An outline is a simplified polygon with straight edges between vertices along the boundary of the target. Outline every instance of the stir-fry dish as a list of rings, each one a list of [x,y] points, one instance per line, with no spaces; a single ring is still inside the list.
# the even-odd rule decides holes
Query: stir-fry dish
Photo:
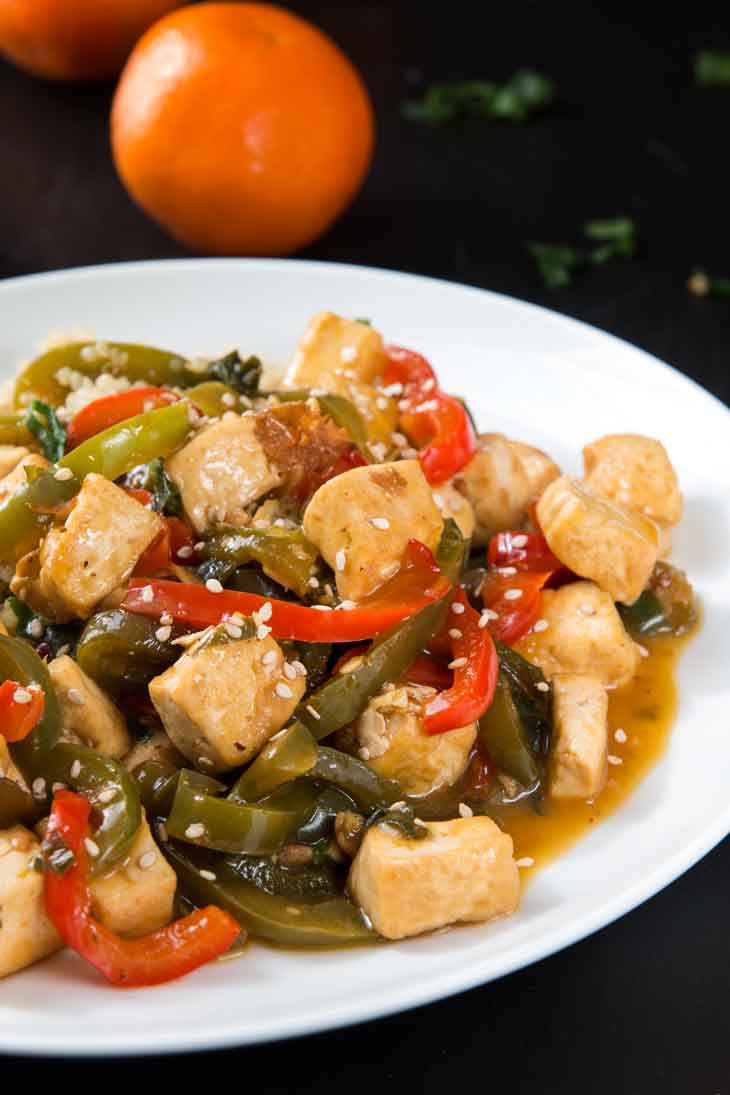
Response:
[[[315,947],[400,939],[463,922],[483,922],[515,912],[528,855],[518,859],[510,832],[518,817],[538,833],[566,803],[595,804],[611,780],[623,729],[609,730],[609,700],[616,695],[628,706],[655,636],[688,633],[695,620],[694,594],[684,575],[665,560],[683,506],[675,472],[661,442],[633,434],[607,435],[585,446],[583,478],[568,477],[541,449],[497,433],[478,434],[464,400],[444,392],[430,363],[415,351],[389,346],[368,322],[324,313],[313,316],[284,375],[273,381],[255,356],[192,360],[143,345],[88,341],[59,343],[21,369],[0,429],[0,976],[17,971],[67,945],[116,985],[139,986],[169,981],[239,947],[247,936],[275,943]]]

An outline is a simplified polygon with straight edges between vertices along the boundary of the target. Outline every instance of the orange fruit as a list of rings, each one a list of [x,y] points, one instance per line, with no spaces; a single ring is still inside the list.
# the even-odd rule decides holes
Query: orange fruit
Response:
[[[92,81],[110,79],[118,73],[138,37],[159,18],[186,0],[0,0],[0,52],[17,65],[37,76],[60,81]]]
[[[168,14],[147,32],[134,49],[121,76],[112,107],[111,140],[117,170],[130,195],[153,218],[190,249],[216,254],[285,255],[313,241],[337,218],[359,189],[372,157],[374,138],[373,112],[365,86],[349,60],[329,37],[311,24],[280,7],[255,3],[204,3]]]

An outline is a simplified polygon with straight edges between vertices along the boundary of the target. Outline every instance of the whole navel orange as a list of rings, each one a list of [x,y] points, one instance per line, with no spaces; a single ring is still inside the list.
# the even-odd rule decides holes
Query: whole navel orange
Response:
[[[34,74],[48,79],[66,81],[93,81],[110,79],[118,73],[134,44],[143,32],[163,15],[180,6],[186,0],[0,0],[0,52],[20,67]]]
[[[311,24],[280,7],[256,3],[205,3],[170,13],[147,32],[134,49],[120,79],[112,109],[111,130],[113,154],[120,177],[137,204],[181,242],[197,251],[225,255],[278,255],[293,252],[317,238],[346,207],[360,187],[371,160],[374,140],[373,113],[366,88],[352,64],[331,39]]]

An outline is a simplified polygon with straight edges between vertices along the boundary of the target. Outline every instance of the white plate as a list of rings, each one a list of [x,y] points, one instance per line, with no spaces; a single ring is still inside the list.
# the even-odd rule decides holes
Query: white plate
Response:
[[[180,982],[149,990],[114,990],[68,953],[0,982],[0,1051],[56,1054],[145,1053],[238,1045],[317,1031],[383,1015],[447,996],[529,964],[587,935],[638,905],[682,873],[730,831],[730,745],[727,734],[730,699],[730,561],[726,547],[730,522],[730,414],[718,401],[676,372],[632,346],[582,324],[503,296],[444,282],[371,269],[290,261],[195,260],[110,266],[16,279],[0,284],[0,370],[9,374],[51,328],[91,327],[99,337],[154,343],[189,354],[219,351],[235,344],[270,361],[285,361],[310,314],[321,309],[370,318],[393,341],[417,348],[431,358],[448,388],[467,395],[482,429],[500,430],[543,446],[568,468],[578,470],[581,444],[606,432],[649,432],[667,443],[686,496],[686,515],[676,542],[676,560],[688,569],[704,601],[705,623],[681,660],[681,706],[669,751],[624,807],[534,879],[518,913],[503,922],[361,951],[283,953],[254,945],[245,958],[205,969]]]

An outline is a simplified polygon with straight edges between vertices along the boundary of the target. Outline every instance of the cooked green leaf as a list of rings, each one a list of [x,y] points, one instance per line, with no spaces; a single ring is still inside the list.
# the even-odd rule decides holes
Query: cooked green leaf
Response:
[[[51,406],[37,399],[33,399],[28,410],[25,420],[25,425],[38,442],[45,457],[52,462],[57,462],[64,455],[66,443],[66,430],[59,420],[55,411]]]
[[[696,54],[693,61],[695,79],[696,83],[705,86],[730,87],[730,52],[710,50],[705,50]]]

